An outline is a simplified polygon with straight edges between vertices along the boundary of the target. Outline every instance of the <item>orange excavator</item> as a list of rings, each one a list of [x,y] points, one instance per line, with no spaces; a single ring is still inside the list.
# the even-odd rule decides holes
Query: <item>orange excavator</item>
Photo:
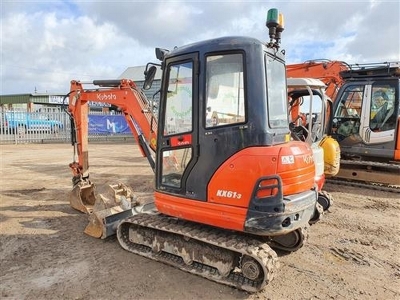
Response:
[[[311,146],[301,141],[291,141],[287,111],[287,93],[284,52],[279,50],[280,37],[283,30],[282,18],[275,8],[268,12],[267,26],[269,30],[270,41],[265,43],[249,37],[225,37],[204,41],[170,50],[156,48],[156,57],[161,61],[162,77],[157,119],[153,116],[151,106],[135,83],[129,80],[109,80],[86,83],[72,81],[68,101],[68,110],[73,126],[72,134],[75,158],[70,165],[73,173],[73,189],[70,200],[71,206],[89,214],[88,234],[104,238],[115,233],[121,246],[128,251],[165,263],[211,280],[251,292],[260,291],[274,276],[279,263],[274,248],[294,252],[303,245],[310,222],[316,213],[318,190],[314,180],[315,168]],[[143,199],[135,198],[133,190],[121,184],[111,185],[109,195],[98,194],[89,178],[88,101],[106,102],[118,106],[124,115],[144,156],[148,159],[155,173],[155,189],[152,197]],[[144,88],[150,88],[156,70],[154,63],[146,66]]]
[[[291,64],[286,65],[287,75],[288,78],[298,78],[305,77],[318,79],[325,83],[326,87],[325,94],[331,99],[335,99],[336,96],[339,89],[344,82],[344,81],[340,75],[342,71],[350,70],[351,66],[345,62],[341,61],[332,61],[324,59],[317,60],[310,60],[303,63]]]
[[[400,192],[400,110],[399,106],[400,98],[400,62],[393,62],[349,65],[343,62],[333,61],[311,61],[301,64],[287,65],[287,77],[309,77],[321,79],[328,85],[326,93],[333,99],[333,106],[328,118],[327,133],[337,140],[340,146],[341,154],[340,170],[332,182],[359,186],[395,192]]]

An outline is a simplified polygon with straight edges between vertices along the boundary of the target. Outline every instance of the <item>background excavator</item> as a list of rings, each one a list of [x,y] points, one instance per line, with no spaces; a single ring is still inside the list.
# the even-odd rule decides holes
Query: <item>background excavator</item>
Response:
[[[68,101],[68,111],[73,125],[72,137],[74,149],[74,161],[70,164],[73,174],[73,189],[70,200],[72,207],[90,214],[91,228],[86,232],[101,238],[116,232],[119,243],[126,250],[176,267],[212,280],[252,292],[262,289],[274,277],[278,264],[276,252],[272,248],[293,252],[303,245],[309,223],[317,212],[317,187],[315,183],[315,168],[312,149],[306,142],[290,140],[284,55],[279,46],[283,26],[276,8],[268,12],[267,24],[271,41],[264,43],[249,37],[226,37],[196,43],[168,51],[157,47],[156,56],[161,61],[162,77],[157,119],[153,117],[151,106],[134,82],[127,80],[92,81],[89,89],[82,82],[72,81]],[[132,190],[121,184],[110,185],[111,197],[98,194],[89,178],[88,119],[88,101],[106,102],[117,106],[122,110],[142,152],[155,172],[155,190],[152,199],[134,198]],[[145,71],[146,79],[144,88],[150,88],[156,69],[154,65],[148,64]]]
[[[344,81],[340,74],[343,71],[349,70],[351,66],[345,62],[341,61],[332,61],[324,59],[318,60],[311,60],[303,62],[304,63],[290,64],[286,65],[287,75],[288,78],[298,78],[305,77],[318,79],[325,83],[326,86],[325,93],[330,99],[335,99],[336,96],[339,89],[344,82]]]
[[[327,133],[337,140],[340,146],[341,155],[340,170],[332,182],[343,184],[348,184],[396,192],[400,192],[400,110],[399,106],[400,62],[349,65],[343,62],[333,61],[311,61],[301,64],[287,65],[287,77],[302,77],[306,76],[320,79],[328,85],[327,94],[333,99],[333,108],[328,113]]]
[[[314,161],[316,168],[315,181],[318,186],[318,202],[322,207],[323,211],[328,210],[333,201],[332,195],[323,189],[325,182],[325,178],[335,176],[339,172],[340,164],[340,148],[337,141],[325,133],[326,129],[326,122],[328,107],[332,108],[332,103],[329,97],[325,93],[326,85],[320,79],[306,78],[287,78],[288,90],[290,130],[293,139],[308,143],[312,148],[314,156]]]

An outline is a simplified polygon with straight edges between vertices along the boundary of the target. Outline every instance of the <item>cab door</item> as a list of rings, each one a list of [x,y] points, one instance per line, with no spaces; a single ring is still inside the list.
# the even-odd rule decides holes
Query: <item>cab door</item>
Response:
[[[342,93],[338,95],[336,110],[333,120],[333,131],[332,135],[339,141],[343,141],[342,145],[353,145],[359,143],[363,143],[369,145],[378,145],[383,143],[394,142],[395,136],[395,131],[397,120],[399,103],[396,94],[396,86],[395,82],[385,81],[375,81],[375,82],[347,84],[343,89]]]
[[[364,98],[369,100],[363,102],[363,109],[366,113],[362,116],[361,125],[361,130],[360,134],[362,137],[364,142],[369,145],[386,143],[395,141],[395,130],[398,117],[398,110],[399,106],[398,97],[396,97],[396,85],[397,84],[383,81],[381,82],[375,82],[371,85],[366,86]]]
[[[399,109],[398,83],[394,80],[383,80],[373,80],[348,83],[341,90],[337,97],[335,113],[332,120],[331,134],[339,143],[343,154],[358,156],[362,155],[367,156],[393,158],[396,147],[396,130],[398,121]]]
[[[191,170],[196,163],[198,152],[198,68],[198,54],[189,54],[166,60],[160,103],[158,139],[157,145],[156,174],[156,189],[160,191],[165,191],[174,194],[180,194],[188,197],[186,190],[186,180]]]

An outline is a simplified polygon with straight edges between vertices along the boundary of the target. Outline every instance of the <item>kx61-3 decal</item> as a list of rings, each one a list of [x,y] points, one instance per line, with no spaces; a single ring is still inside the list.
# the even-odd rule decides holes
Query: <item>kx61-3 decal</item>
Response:
[[[241,194],[236,192],[237,191],[221,190],[217,190],[216,196],[221,197],[229,198],[240,199],[242,195]]]

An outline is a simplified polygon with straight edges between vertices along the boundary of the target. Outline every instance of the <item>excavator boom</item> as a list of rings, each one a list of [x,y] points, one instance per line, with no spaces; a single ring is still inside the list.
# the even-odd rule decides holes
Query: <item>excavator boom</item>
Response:
[[[348,70],[352,67],[345,62],[341,61],[319,60],[310,60],[303,63],[291,64],[286,65],[287,75],[288,78],[294,77],[292,78],[307,77],[312,78],[319,79],[325,83],[326,87],[326,95],[332,99],[334,99],[340,87],[344,82],[340,75],[341,72]]]
[[[92,236],[104,238],[115,233],[116,226],[120,220],[132,215],[132,202],[138,205],[133,198],[133,193],[128,187],[122,184],[110,185],[105,193],[96,197],[95,185],[89,179],[88,130],[89,102],[110,103],[116,106],[124,116],[139,147],[143,156],[147,158],[151,168],[155,170],[154,154],[156,146],[157,123],[150,104],[143,93],[133,81],[125,79],[120,80],[96,80],[89,82],[71,81],[68,111],[71,119],[72,135],[72,142],[74,149],[74,160],[70,165],[73,175],[73,189],[70,194],[70,204],[74,208],[90,215],[89,224],[85,230],[86,233]],[[144,207],[148,207],[148,202],[139,204],[141,211]]]
[[[131,80],[125,79],[118,79],[114,80],[95,80],[91,82],[83,82],[72,80],[70,88],[68,112],[72,118],[74,131],[73,138],[77,137],[81,139],[76,142],[78,159],[74,175],[79,176],[84,176],[88,171],[88,157],[87,152],[88,142],[87,138],[80,138],[88,135],[88,124],[89,102],[111,103],[119,108],[123,114],[140,149],[143,156],[151,159],[151,151],[154,152],[156,147],[157,122],[152,110],[152,107],[140,88]],[[149,161],[150,165],[154,170],[154,162]],[[89,89],[87,85],[91,86]]]

